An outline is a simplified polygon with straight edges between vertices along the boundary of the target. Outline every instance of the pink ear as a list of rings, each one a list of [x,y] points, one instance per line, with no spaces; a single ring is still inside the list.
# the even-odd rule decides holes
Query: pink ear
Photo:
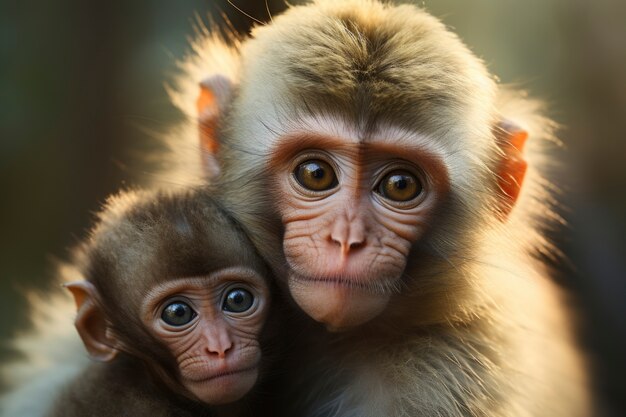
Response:
[[[118,343],[112,333],[105,316],[98,303],[99,296],[96,288],[89,281],[78,281],[64,284],[63,286],[71,292],[75,299],[77,310],[77,314],[75,320],[75,326],[89,354],[93,359],[104,362],[113,360],[118,353],[117,347]]]
[[[528,137],[528,133],[519,127],[508,122],[501,122],[496,129],[496,137],[499,145],[504,154],[497,169],[500,203],[497,208],[504,220],[509,215],[519,196],[527,168],[527,164],[523,154],[523,148]]]
[[[224,76],[216,75],[206,79],[200,83],[200,92],[196,104],[198,113],[199,129],[199,136],[204,167],[207,175],[214,178],[219,172],[219,166],[217,162],[216,155],[219,149],[219,144],[217,136],[217,129],[221,119],[224,110],[230,99],[232,90],[232,82]]]

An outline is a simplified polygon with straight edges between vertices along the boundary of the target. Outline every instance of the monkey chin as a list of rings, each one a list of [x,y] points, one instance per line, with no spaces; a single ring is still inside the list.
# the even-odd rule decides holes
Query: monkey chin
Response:
[[[379,315],[386,308],[391,295],[378,293],[330,280],[313,280],[291,273],[288,282],[289,289],[294,299],[301,309],[313,319],[326,325],[328,330],[334,332],[344,331],[367,322]]]

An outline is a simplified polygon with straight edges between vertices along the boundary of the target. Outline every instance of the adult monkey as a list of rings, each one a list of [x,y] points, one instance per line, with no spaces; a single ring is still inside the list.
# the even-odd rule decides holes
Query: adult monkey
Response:
[[[203,159],[210,167],[216,158],[222,165],[214,187],[280,275],[294,300],[309,316],[339,334],[312,337],[304,343],[312,357],[310,369],[298,369],[309,384],[292,401],[299,413],[360,416],[583,416],[591,414],[584,375],[558,295],[546,278],[546,268],[532,255],[553,252],[538,231],[541,221],[556,218],[546,205],[548,185],[537,173],[540,142],[550,139],[552,124],[538,113],[538,105],[497,84],[481,62],[437,20],[415,7],[386,5],[371,0],[321,1],[292,8],[268,26],[254,29],[252,38],[230,48],[214,37],[198,41],[198,55],[188,60],[181,102],[190,95],[189,81],[198,75],[222,72],[204,79],[198,102]],[[528,135],[530,166],[528,172],[523,148]]]

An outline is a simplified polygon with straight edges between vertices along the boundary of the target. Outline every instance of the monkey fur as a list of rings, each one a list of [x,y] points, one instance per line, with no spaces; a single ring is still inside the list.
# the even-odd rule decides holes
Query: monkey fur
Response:
[[[591,416],[588,383],[584,362],[576,347],[566,299],[552,283],[540,256],[558,257],[558,251],[541,235],[542,226],[559,219],[551,208],[553,186],[541,174],[548,162],[544,149],[556,140],[553,135],[554,124],[541,114],[541,105],[498,83],[466,46],[438,20],[412,5],[393,5],[370,0],[320,1],[294,7],[268,25],[255,28],[249,39],[222,40],[216,35],[201,35],[194,45],[194,53],[180,66],[183,70],[174,99],[194,119],[198,111],[191,106],[200,79],[204,95],[216,89],[213,111],[200,114],[201,138],[208,122],[217,143],[215,154],[204,148],[203,159],[219,161],[219,173],[213,180],[213,189],[232,215],[242,224],[263,256],[271,263],[284,291],[289,293],[303,310],[336,334],[311,324],[299,351],[308,357],[293,375],[289,405],[294,415],[365,416]],[[372,181],[336,206],[330,204],[347,190],[345,182],[363,178],[364,165],[342,165],[345,159],[369,158],[368,152],[388,146],[394,158],[409,158],[421,151],[435,157],[438,168],[424,174],[438,194],[427,215],[415,226],[390,287],[379,290],[385,302],[371,302],[370,294],[354,296],[383,275],[369,272],[377,269],[376,254],[354,265],[343,260],[366,250],[372,231],[383,227],[370,219],[359,220],[369,208],[362,196],[378,186]],[[293,182],[301,155],[336,167],[336,188],[285,202],[303,188]],[[344,244],[331,234],[341,219],[360,227],[356,249],[340,260],[326,258],[328,242]],[[295,277],[308,274],[305,292]],[[292,248],[290,233],[304,242]],[[318,210],[302,211],[319,199]],[[328,263],[343,265],[328,273]],[[231,82],[224,99],[224,78]]]
[[[542,234],[543,227],[561,220],[552,208],[554,188],[544,176],[551,161],[546,149],[555,143],[553,122],[543,116],[541,104],[498,82],[475,55],[437,19],[413,5],[397,5],[371,0],[319,0],[291,8],[268,25],[255,28],[249,38],[223,37],[216,31],[201,30],[188,57],[180,63],[181,73],[171,91],[173,101],[190,119],[168,139],[174,167],[162,176],[189,184],[207,183],[222,206],[239,222],[277,277],[282,293],[289,295],[314,321],[295,308],[287,325],[297,329],[290,340],[291,359],[283,365],[288,371],[279,394],[280,415],[316,416],[573,417],[593,415],[585,364],[576,346],[566,297],[554,286],[542,257],[559,257],[558,252]],[[283,253],[283,236],[294,229],[284,197],[292,193],[286,178],[296,171],[285,169],[295,155],[284,147],[296,147],[299,140],[333,162],[336,150],[356,159],[369,142],[392,146],[394,157],[403,158],[399,148],[412,155],[416,149],[435,157],[441,178],[424,168],[429,181],[442,180],[435,203],[408,242],[400,274],[378,292],[387,299],[356,319],[335,314],[338,305],[319,306],[320,299],[308,299],[289,282],[294,263],[303,274],[326,264],[324,258],[299,264],[286,256],[314,254],[316,247]],[[351,289],[371,288],[355,273],[328,287],[330,296],[350,282],[338,299],[352,304]],[[314,238],[317,228],[303,216],[304,229]],[[345,218],[345,211],[333,207],[333,218]],[[362,215],[358,210],[350,213],[355,219]]]
[[[259,343],[268,346],[277,336],[271,325],[258,335],[269,310],[269,288],[266,283],[266,268],[254,251],[247,238],[206,193],[201,191],[185,191],[176,193],[126,192],[109,199],[105,209],[99,215],[99,222],[75,255],[74,264],[86,280],[66,284],[76,298],[78,310],[76,326],[91,356],[97,360],[64,388],[49,416],[191,416],[264,415],[271,412],[271,402],[264,401],[262,409],[255,409],[254,394],[247,394],[259,374],[267,374],[270,356],[264,354],[254,371],[237,371],[257,361]],[[222,313],[212,308],[213,304],[225,305],[220,292],[234,291],[232,286],[246,288],[246,294],[258,294],[243,313]],[[185,307],[195,311],[184,323],[173,325],[163,322],[159,310],[168,303],[179,308]],[[254,316],[256,330],[242,329],[250,320]],[[265,338],[258,343],[247,339],[260,337]],[[250,269],[257,275],[244,278]],[[176,354],[178,344],[185,349]]]

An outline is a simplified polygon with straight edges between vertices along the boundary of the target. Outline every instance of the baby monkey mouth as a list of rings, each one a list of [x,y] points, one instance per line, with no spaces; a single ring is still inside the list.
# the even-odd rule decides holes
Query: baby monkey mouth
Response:
[[[253,371],[257,369],[259,365],[255,364],[255,365],[247,367],[235,369],[227,368],[217,371],[198,372],[191,376],[189,379],[194,382],[209,382],[217,380],[222,378]]]

